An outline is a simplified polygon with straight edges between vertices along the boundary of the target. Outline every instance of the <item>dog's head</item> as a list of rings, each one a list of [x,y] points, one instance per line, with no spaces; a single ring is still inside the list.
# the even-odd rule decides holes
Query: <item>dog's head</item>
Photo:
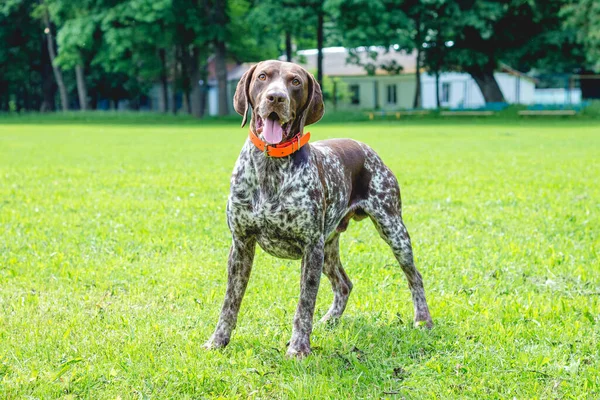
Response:
[[[243,116],[242,127],[246,124],[248,109],[252,107],[251,129],[262,137],[267,143],[276,144],[290,139],[298,133],[303,131],[304,126],[312,124],[320,120],[324,112],[324,105],[320,85],[308,71],[293,63],[271,60],[260,63],[252,67],[243,75],[238,84],[234,98],[234,109]]]

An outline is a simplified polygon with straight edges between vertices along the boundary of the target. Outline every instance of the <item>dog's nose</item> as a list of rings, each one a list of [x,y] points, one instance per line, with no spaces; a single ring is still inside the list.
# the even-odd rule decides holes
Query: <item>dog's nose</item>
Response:
[[[267,93],[267,100],[272,103],[280,103],[285,102],[288,98],[288,94],[282,91],[272,91]]]

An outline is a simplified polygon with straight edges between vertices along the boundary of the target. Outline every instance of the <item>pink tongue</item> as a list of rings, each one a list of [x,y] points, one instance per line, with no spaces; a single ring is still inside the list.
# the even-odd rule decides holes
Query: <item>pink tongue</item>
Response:
[[[281,142],[282,138],[282,128],[279,121],[275,121],[267,118],[262,132],[265,140],[270,144],[276,144]]]

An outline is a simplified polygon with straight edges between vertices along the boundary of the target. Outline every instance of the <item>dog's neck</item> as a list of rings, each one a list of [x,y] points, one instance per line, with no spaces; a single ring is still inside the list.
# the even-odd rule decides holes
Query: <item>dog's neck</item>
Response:
[[[248,138],[246,146],[249,146],[250,162],[257,182],[261,192],[269,196],[278,192],[280,187],[285,183],[285,180],[289,178],[293,155],[287,157],[275,158],[268,156],[253,145]]]
[[[297,175],[300,171],[301,167],[308,161],[310,154],[310,147],[308,143],[298,151],[288,156],[282,157],[270,157],[260,150],[248,139],[245,145],[248,151],[250,164],[260,191],[267,196],[271,196],[279,192],[287,183],[297,179]]]

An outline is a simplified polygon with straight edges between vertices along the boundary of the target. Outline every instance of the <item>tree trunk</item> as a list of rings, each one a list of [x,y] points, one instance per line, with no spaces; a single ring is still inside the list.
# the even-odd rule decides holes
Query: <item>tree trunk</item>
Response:
[[[203,118],[206,114],[206,110],[208,99],[209,86],[208,85],[208,74],[207,65],[205,64],[201,70],[200,78],[202,82],[200,86],[200,118]]]
[[[172,89],[171,94],[171,111],[175,116],[177,113],[177,92],[175,82],[172,82],[171,89]]]
[[[199,64],[200,60],[200,50],[195,46],[191,51],[190,56],[189,77],[190,75],[190,85],[188,97],[189,111],[190,114],[198,118],[202,118],[203,114],[202,93],[202,88],[200,85],[200,81],[204,82],[205,78],[203,74],[206,69],[204,64],[201,69]]]
[[[436,103],[437,109],[440,109],[441,105],[440,96],[440,71],[436,69],[435,74],[436,94]]]
[[[286,57],[286,61],[291,62],[292,62],[292,39],[290,31],[286,31],[285,34],[285,47]]]
[[[181,76],[181,80],[183,91],[183,107],[186,113],[191,114],[191,101],[190,97],[191,85],[191,72],[193,73],[194,68],[198,69],[192,65],[194,63],[192,59],[194,54],[190,54],[190,51],[183,46],[180,46],[179,50],[180,58],[181,71],[180,72]]]
[[[8,82],[0,80],[0,111],[8,111],[8,96],[9,98],[8,90],[8,86],[9,88]]]
[[[317,58],[317,80],[321,87],[323,86],[323,35],[324,15],[324,11],[321,3],[317,12],[318,13],[317,30],[317,51],[318,49]]]
[[[185,90],[183,96],[184,94],[183,101],[183,106],[187,114],[191,115],[191,99],[190,92],[189,90]]]
[[[219,108],[218,112],[219,116],[223,116],[228,115],[228,107],[227,84],[226,50],[224,41],[217,40],[215,43],[216,52],[215,56],[217,80],[218,80],[218,100]]]
[[[164,113],[168,112],[168,85],[167,72],[166,53],[165,49],[159,49],[159,56],[161,64],[160,78],[161,84],[161,96],[162,102],[160,105],[160,111]]]
[[[36,103],[36,97],[34,93],[31,93],[31,90],[35,90],[34,87],[35,87],[32,83],[32,75],[31,70],[29,70],[28,79],[27,86],[26,84],[25,91],[25,109],[28,111],[38,107],[33,105]]]
[[[413,108],[418,109],[416,108],[421,108],[421,81],[420,77],[421,59],[421,46],[419,45],[417,46],[416,67],[415,76],[416,82],[416,86],[414,99],[413,104]]]
[[[85,111],[88,109],[87,90],[87,86],[85,80],[84,69],[81,64],[77,64],[75,68],[77,84],[77,88],[79,100],[80,108],[81,111]]]
[[[27,98],[26,86],[21,83],[19,87],[16,99],[17,112],[20,112],[26,110],[26,96]]]
[[[421,61],[422,35],[421,16],[419,12],[415,15],[415,22],[416,28],[415,41],[417,54],[416,57],[416,69],[415,73],[416,85],[415,93],[413,103],[413,108],[421,108],[421,88],[420,69],[422,64]]]
[[[189,97],[190,107],[190,114],[198,118],[202,118],[203,114],[202,105],[202,88],[200,84],[201,76],[199,68],[195,73],[191,75],[191,88]]]
[[[57,85],[58,86],[61,100],[61,104],[63,111],[68,111],[69,107],[69,102],[67,90],[63,80],[63,76],[61,71],[59,67],[55,65],[54,61],[56,57],[54,41],[53,35],[51,30],[49,14],[46,10],[43,15],[43,20],[45,27],[47,41],[48,51],[54,74]]]
[[[496,80],[494,76],[493,69],[488,68],[483,70],[468,71],[473,78],[477,84],[483,96],[486,103],[499,102],[505,102],[504,97]]]
[[[177,47],[174,47],[173,52],[172,80],[171,86],[172,90],[171,95],[171,112],[176,115],[177,111],[177,89],[178,67],[178,52]]]
[[[55,98],[57,87],[55,82],[52,77],[53,73],[48,50],[46,37],[41,40],[41,68],[40,68],[42,83],[42,92],[43,98],[39,110],[41,112],[55,111]]]
[[[98,90],[96,90],[92,89],[90,96],[90,109],[95,110],[97,110],[98,106]]]

